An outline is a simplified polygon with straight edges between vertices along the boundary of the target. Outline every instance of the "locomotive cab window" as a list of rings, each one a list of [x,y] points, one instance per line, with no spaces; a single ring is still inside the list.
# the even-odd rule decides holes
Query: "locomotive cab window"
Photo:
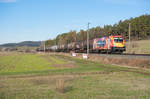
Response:
[[[123,38],[114,38],[114,42],[118,43],[122,43],[123,42]]]

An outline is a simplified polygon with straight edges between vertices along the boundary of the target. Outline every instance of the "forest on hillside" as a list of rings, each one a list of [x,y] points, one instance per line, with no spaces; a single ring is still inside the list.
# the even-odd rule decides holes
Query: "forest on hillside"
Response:
[[[124,20],[123,21],[121,20],[117,23],[113,25],[104,25],[104,27],[99,27],[101,26],[94,27],[89,29],[89,39],[92,40],[93,38],[97,38],[105,36],[114,35],[122,35],[127,41],[128,39],[129,25],[130,23],[131,31],[131,40],[137,40],[146,39],[150,39],[150,15],[146,14],[147,15],[144,15],[137,17]],[[54,39],[47,40],[45,44],[48,46],[59,45],[72,43],[70,42],[75,42],[85,41],[87,38],[87,30],[81,30],[78,32],[71,30],[70,32],[66,33],[62,33],[59,35]]]

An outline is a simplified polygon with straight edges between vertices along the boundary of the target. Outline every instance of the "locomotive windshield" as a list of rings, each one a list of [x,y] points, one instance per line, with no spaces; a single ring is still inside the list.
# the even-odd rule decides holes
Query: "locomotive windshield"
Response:
[[[123,42],[123,38],[114,38],[114,42],[118,43],[122,43]]]

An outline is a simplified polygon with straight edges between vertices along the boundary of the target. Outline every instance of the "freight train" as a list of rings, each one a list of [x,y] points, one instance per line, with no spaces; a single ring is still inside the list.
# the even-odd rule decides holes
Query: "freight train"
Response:
[[[112,36],[106,37],[96,38],[92,40],[89,40],[89,52],[94,53],[94,52],[101,53],[124,53],[122,52],[126,50],[125,43],[125,39],[121,36],[116,35],[118,36]],[[78,42],[73,42],[69,44],[57,45],[52,46],[48,48],[46,48],[46,51],[63,52],[68,52],[72,51],[77,52],[86,52],[87,50],[87,42],[85,41],[82,41]],[[38,49],[39,52],[41,50],[42,52],[42,49]]]

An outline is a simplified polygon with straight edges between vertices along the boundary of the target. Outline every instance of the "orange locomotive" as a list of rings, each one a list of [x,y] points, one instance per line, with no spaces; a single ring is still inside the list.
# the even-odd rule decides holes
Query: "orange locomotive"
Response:
[[[110,53],[114,52],[121,53],[126,50],[125,45],[125,41],[122,36],[109,36],[109,37],[95,38],[93,41],[93,46],[92,51],[95,52],[106,52]]]

